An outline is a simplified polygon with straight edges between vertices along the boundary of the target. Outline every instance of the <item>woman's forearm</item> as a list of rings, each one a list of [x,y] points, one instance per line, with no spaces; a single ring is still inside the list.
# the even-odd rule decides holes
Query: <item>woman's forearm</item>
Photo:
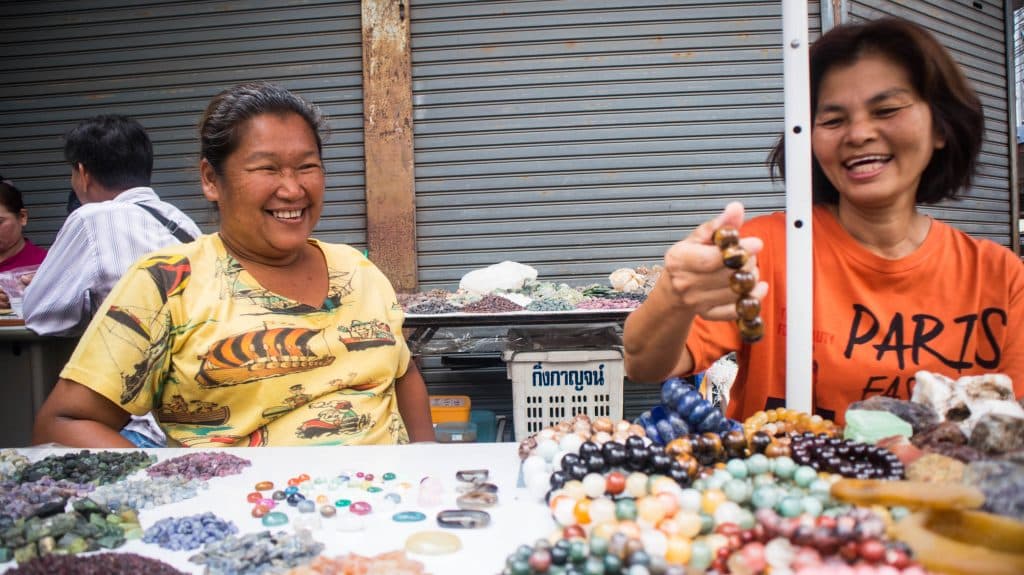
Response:
[[[98,421],[83,419],[75,419],[59,416],[46,419],[37,419],[34,429],[33,438],[33,444],[54,443],[70,447],[95,448],[106,448],[135,447],[132,443],[117,431]]]
[[[429,398],[424,380],[416,364],[411,359],[409,366],[405,374],[396,381],[396,394],[399,411],[403,419],[411,442],[435,441],[434,433],[429,404]]]
[[[658,383],[671,376],[690,371],[693,366],[693,359],[684,345],[696,314],[671,304],[662,278],[646,301],[626,319],[624,330],[624,365],[627,376],[631,381],[643,383]]]

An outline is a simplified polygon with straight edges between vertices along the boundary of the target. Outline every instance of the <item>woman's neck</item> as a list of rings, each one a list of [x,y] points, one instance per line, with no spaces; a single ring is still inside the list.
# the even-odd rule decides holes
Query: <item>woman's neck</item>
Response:
[[[279,258],[268,258],[250,254],[244,250],[238,248],[234,245],[232,240],[223,234],[218,234],[227,252],[238,261],[244,265],[253,265],[269,269],[291,268],[302,264],[306,253],[307,244],[301,249],[292,254]]]
[[[829,207],[841,225],[856,241],[875,254],[886,259],[900,259],[913,253],[925,242],[931,225],[931,219],[918,211],[913,204],[903,208],[864,209],[842,202]]]
[[[23,236],[19,236],[19,240],[7,249],[0,253],[0,262],[4,262],[17,255],[26,245],[26,241]]]

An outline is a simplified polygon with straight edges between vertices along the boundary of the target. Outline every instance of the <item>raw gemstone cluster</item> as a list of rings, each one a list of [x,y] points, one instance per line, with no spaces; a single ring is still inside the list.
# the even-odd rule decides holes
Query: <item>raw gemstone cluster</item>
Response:
[[[222,540],[229,535],[238,534],[238,528],[231,522],[222,519],[209,512],[202,514],[176,518],[171,516],[160,520],[144,531],[143,541],[174,551],[196,549],[210,542]]]
[[[146,469],[150,477],[181,477],[187,479],[198,479],[207,480],[212,478],[240,474],[245,467],[251,466],[251,461],[228,453],[220,452],[199,452],[184,455],[166,460]]]
[[[38,481],[44,477],[49,477],[54,480],[66,479],[76,483],[93,483],[101,485],[118,481],[140,469],[148,467],[157,461],[157,456],[140,451],[121,452],[115,451],[97,451],[83,450],[78,452],[49,456],[25,467],[22,471],[19,481],[24,482]]]

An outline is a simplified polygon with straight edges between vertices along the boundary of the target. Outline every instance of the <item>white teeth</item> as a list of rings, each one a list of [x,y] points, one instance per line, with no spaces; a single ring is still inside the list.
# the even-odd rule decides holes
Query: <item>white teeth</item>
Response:
[[[280,210],[272,212],[272,215],[276,218],[283,219],[287,219],[296,218],[300,216],[302,212],[301,210]]]
[[[870,156],[864,156],[845,162],[844,165],[847,169],[855,173],[864,173],[879,169],[887,162],[891,159],[891,156],[883,155],[874,155]]]

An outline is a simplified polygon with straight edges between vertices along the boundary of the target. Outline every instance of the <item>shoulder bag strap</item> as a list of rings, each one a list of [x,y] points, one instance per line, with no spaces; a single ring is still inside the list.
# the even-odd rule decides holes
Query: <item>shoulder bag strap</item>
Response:
[[[172,235],[182,243],[188,243],[194,241],[195,238],[191,236],[188,232],[179,227],[177,223],[171,221],[154,208],[141,203],[134,204],[143,209],[149,213],[169,230]]]

